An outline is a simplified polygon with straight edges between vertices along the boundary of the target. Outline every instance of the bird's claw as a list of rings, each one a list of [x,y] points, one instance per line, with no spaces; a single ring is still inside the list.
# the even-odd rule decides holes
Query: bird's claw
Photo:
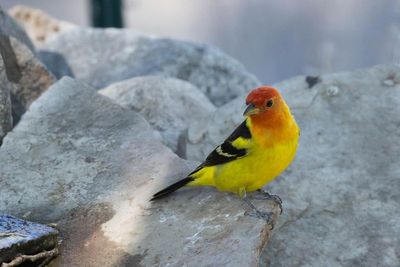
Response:
[[[267,192],[261,189],[260,189],[256,191],[262,194],[262,196],[261,197],[257,197],[255,194],[254,198],[260,200],[271,200],[275,202],[279,207],[280,211],[280,214],[282,214],[283,210],[282,204],[282,200],[278,195],[274,195]]]
[[[271,212],[262,212],[258,210],[253,210],[250,212],[246,212],[246,213],[248,216],[264,220],[267,224],[271,226],[271,231],[274,227],[273,218],[273,213]]]

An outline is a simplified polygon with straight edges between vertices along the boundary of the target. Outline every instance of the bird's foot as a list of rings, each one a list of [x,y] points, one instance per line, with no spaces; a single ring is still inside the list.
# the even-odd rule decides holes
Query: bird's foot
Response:
[[[283,210],[282,204],[282,200],[278,195],[274,195],[269,193],[266,191],[262,189],[258,189],[257,192],[261,194],[256,195],[255,193],[253,196],[253,198],[257,200],[271,200],[273,201],[279,206],[280,210],[280,214],[282,214]]]
[[[250,212],[246,212],[247,215],[255,218],[264,220],[267,224],[271,226],[271,231],[274,227],[273,217],[273,213],[271,212],[264,212],[257,210],[253,210]]]
[[[271,231],[274,227],[273,218],[273,213],[271,212],[263,212],[259,211],[247,197],[246,195],[243,199],[243,200],[248,206],[251,210],[250,212],[246,212],[245,214],[249,215],[249,216],[264,220],[265,222],[266,220],[267,224],[271,226]]]

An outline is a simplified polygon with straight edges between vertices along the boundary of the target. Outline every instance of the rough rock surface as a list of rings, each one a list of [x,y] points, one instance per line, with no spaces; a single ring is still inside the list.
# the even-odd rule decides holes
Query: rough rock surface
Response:
[[[41,53],[43,61],[57,77],[70,73],[59,61],[60,55],[64,56],[76,78],[84,81],[97,88],[102,88],[114,82],[138,76],[153,75],[164,75],[188,81],[193,84],[206,94],[213,103],[219,106],[259,84],[259,82],[255,76],[247,72],[240,63],[218,50],[205,45],[196,44],[164,38],[157,38],[140,34],[132,30],[104,29],[106,30],[78,28],[59,34],[56,38],[44,45],[43,50],[45,54]]]
[[[3,137],[11,130],[13,125],[12,114],[11,102],[10,95],[10,90],[7,85],[8,85],[8,82],[7,77],[4,71],[4,66],[1,56],[0,59],[0,145],[1,145]]]
[[[283,200],[284,212],[262,256],[263,264],[269,266],[400,266],[400,198],[400,65],[378,66],[369,69],[321,76],[322,81],[309,89],[304,77],[297,77],[276,85],[282,92],[290,106],[302,130],[299,149],[295,162],[279,179],[269,185],[269,191],[279,194]],[[218,110],[217,113],[224,118],[225,126],[214,118],[204,140],[210,143],[227,135],[238,119],[242,111],[243,96]]]
[[[2,85],[8,87],[10,91],[13,112],[14,122],[18,121],[20,117],[26,110],[34,100],[38,98],[49,86],[55,82],[55,78],[25,45],[12,37],[0,34],[0,52],[3,68],[0,68],[0,77],[6,76],[8,79],[1,79]]]
[[[152,265],[187,266],[226,265],[255,266],[259,253],[269,236],[269,227],[263,221],[244,215],[241,201],[233,195],[216,192],[212,189],[188,188],[168,198],[152,203],[148,201],[152,194],[166,185],[184,176],[196,165],[181,159],[160,143],[160,135],[153,130],[140,115],[120,106],[93,90],[69,78],[63,78],[49,89],[33,104],[17,126],[6,137],[0,151],[0,210],[16,215],[25,214],[28,218],[47,223],[56,221],[64,239],[58,261],[59,266],[148,266]],[[277,211],[277,207],[267,202],[257,203],[261,209]]]
[[[57,247],[58,243],[58,231],[52,227],[23,220],[17,218],[12,216],[0,214],[0,263],[10,262],[23,255],[28,255],[33,256],[45,251],[49,251]],[[39,255],[38,259],[42,260]]]
[[[73,24],[65,21],[58,20],[50,16],[41,10],[21,5],[16,5],[9,10],[10,16],[14,18],[24,29],[30,38],[34,43],[36,47],[40,47],[41,45],[49,40],[61,32],[67,31],[77,26]]]
[[[6,13],[0,6],[0,34],[11,36],[15,38],[27,46],[31,51],[35,51],[34,47],[31,41],[23,29],[19,26],[17,22]]]
[[[112,99],[121,105],[139,113],[147,120],[154,129],[161,133],[164,143],[174,151],[178,152],[178,139],[187,128],[190,122],[199,122],[210,116],[215,110],[215,108],[205,95],[190,83],[178,79],[153,76],[146,76],[144,77],[139,77],[115,83],[99,91],[102,94]]]
[[[187,159],[199,161],[203,161],[208,154],[218,145],[245,119],[242,114],[245,109],[245,100],[247,93],[229,102],[215,111],[209,118],[199,122],[194,122],[190,124],[185,137],[182,138],[187,141],[183,147],[185,148],[184,154]]]

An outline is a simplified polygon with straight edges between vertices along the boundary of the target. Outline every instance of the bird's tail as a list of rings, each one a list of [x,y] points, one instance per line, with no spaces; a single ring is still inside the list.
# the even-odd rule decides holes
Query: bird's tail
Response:
[[[149,201],[155,201],[153,200],[161,198],[175,191],[191,182],[195,180],[193,177],[192,177],[189,176],[185,178],[169,186],[153,195],[152,199]]]

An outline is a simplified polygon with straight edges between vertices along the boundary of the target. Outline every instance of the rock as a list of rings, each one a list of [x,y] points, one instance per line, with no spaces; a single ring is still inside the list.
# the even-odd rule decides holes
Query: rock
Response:
[[[245,119],[242,114],[245,108],[245,95],[242,95],[221,107],[202,123],[194,122],[190,124],[186,135],[184,139],[186,144],[184,146],[186,150],[184,153],[187,159],[199,161],[203,161],[210,152],[224,140],[228,137],[231,132]]]
[[[215,110],[215,108],[205,95],[199,91],[196,87],[187,82],[172,78],[168,78],[153,76],[146,76],[144,77],[138,77],[112,84],[108,87],[99,91],[102,94],[112,99],[121,105],[139,113],[147,120],[154,129],[160,132],[166,145],[176,152],[178,151],[178,141],[180,136],[187,128],[190,122],[197,122],[202,121],[210,116]]]
[[[378,66],[368,69],[351,72],[324,75],[319,83],[309,89],[304,77],[297,77],[276,85],[281,91],[290,106],[302,130],[299,148],[296,159],[289,169],[275,181],[268,186],[268,191],[279,195],[283,200],[284,213],[280,219],[272,237],[262,255],[262,266],[400,266],[400,228],[399,224],[400,196],[400,167],[399,163],[400,139],[400,65]],[[206,147],[215,140],[224,138],[234,126],[242,111],[243,96],[220,108],[216,113],[223,117],[218,121],[215,117],[205,133]],[[390,85],[388,79],[394,81]]]
[[[18,24],[15,20],[10,17],[0,6],[0,34],[14,37],[25,45],[34,53],[35,50],[33,45],[31,41],[27,35],[24,31]]]
[[[11,130],[13,125],[12,114],[10,94],[9,88],[7,86],[8,83],[7,78],[5,72],[0,72],[0,145],[1,145],[3,137]],[[4,69],[4,66],[0,56],[0,69]]]
[[[23,220],[17,218],[12,216],[0,214],[0,262],[1,266],[17,266],[17,262],[31,261],[36,263],[51,259],[52,258],[57,255],[58,237],[58,231],[52,227]]]
[[[34,43],[36,47],[40,47],[44,43],[53,38],[53,37],[61,32],[67,31],[77,26],[73,24],[65,21],[58,20],[50,16],[41,10],[26,6],[21,5],[17,5],[12,7],[9,11],[10,16],[14,18],[24,29]]]
[[[0,53],[2,57],[0,60],[5,67],[0,69],[0,76],[2,77],[6,76],[8,79],[1,79],[2,86],[8,87],[11,93],[11,97],[14,121],[14,123],[18,122],[21,116],[35,99],[37,99],[49,86],[55,82],[55,78],[27,47],[16,39],[15,38],[0,34]]]
[[[263,221],[244,215],[241,202],[236,196],[205,188],[187,188],[160,201],[148,202],[151,195],[163,187],[187,174],[196,164],[179,158],[160,142],[161,138],[140,115],[117,104],[88,87],[68,78],[63,78],[54,85],[32,104],[19,123],[4,139],[3,145],[0,149],[0,178],[0,210],[17,216],[24,214],[29,218],[43,223],[56,222],[64,239],[59,250],[58,266],[144,266],[156,265],[183,266],[227,265],[233,262],[243,266],[253,266],[257,263],[260,252],[270,234],[269,227]],[[273,210],[275,220],[278,208],[270,202],[257,203],[260,209]]]
[[[58,77],[69,72],[60,66],[53,53],[64,56],[75,77],[97,88],[102,88],[114,82],[138,76],[153,75],[163,75],[187,81],[199,88],[218,107],[246,91],[260,83],[255,76],[247,72],[240,63],[216,49],[208,46],[164,38],[157,38],[140,34],[134,31],[125,29],[100,29],[77,28],[58,35],[51,41],[45,44],[42,50],[47,53],[42,55],[42,59],[52,72]]]
[[[289,102],[293,103],[294,111],[302,129],[302,135],[297,160],[288,173],[274,187],[274,191],[281,195],[285,201],[287,212],[279,223],[277,234],[271,240],[264,256],[265,261],[274,266],[303,265],[348,266],[354,265],[363,266],[400,266],[400,227],[398,223],[400,216],[397,211],[400,210],[400,167],[399,162],[400,152],[400,85],[397,81],[400,76],[400,65],[386,66],[382,65],[367,69],[329,75],[324,75],[322,84],[316,85],[314,90],[310,91],[294,80],[281,85]],[[391,77],[395,83],[389,87],[383,82]]]

